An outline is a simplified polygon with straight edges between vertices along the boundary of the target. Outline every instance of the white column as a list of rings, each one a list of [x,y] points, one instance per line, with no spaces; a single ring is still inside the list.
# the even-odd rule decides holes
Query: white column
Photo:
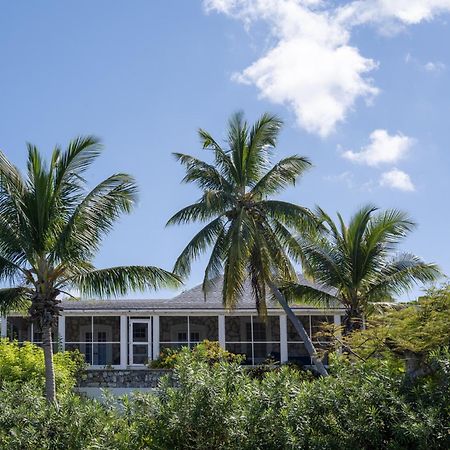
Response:
[[[339,315],[334,315],[334,326],[336,330],[336,334],[339,339],[341,338],[341,316]],[[337,351],[339,353],[343,352],[342,351],[342,349],[340,346]]]
[[[288,355],[287,332],[287,316],[283,314],[284,315],[280,315],[279,319],[280,331],[280,355],[281,363],[284,363],[288,361]]]
[[[159,316],[153,316],[152,338],[153,354],[153,359],[157,359],[159,357],[160,351],[160,320]]]
[[[65,349],[65,317],[66,316],[62,315],[58,317],[58,346],[61,346],[61,350],[64,351]]]
[[[126,368],[128,364],[128,353],[127,349],[128,345],[127,339],[128,335],[127,324],[127,315],[121,315],[120,318],[120,368]]]
[[[219,344],[224,350],[225,348],[225,316],[223,315],[219,315],[218,318],[218,334]]]
[[[5,316],[1,316],[0,320],[1,322],[0,337],[4,338],[5,337],[7,336],[7,317]]]

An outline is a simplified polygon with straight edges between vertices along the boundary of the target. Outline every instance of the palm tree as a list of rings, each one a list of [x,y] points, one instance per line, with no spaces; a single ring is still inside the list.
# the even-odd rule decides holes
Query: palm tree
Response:
[[[64,151],[59,147],[55,147],[48,165],[35,146],[28,144],[27,172],[25,178],[0,151],[0,281],[9,283],[11,287],[0,289],[0,312],[5,313],[14,309],[28,308],[31,320],[42,331],[45,362],[46,396],[49,402],[55,402],[55,380],[54,376],[51,329],[61,311],[59,295],[75,288],[81,295],[96,296],[112,296],[123,295],[129,291],[179,285],[179,277],[154,266],[130,266],[96,269],[93,264],[93,259],[104,237],[123,213],[129,213],[136,199],[137,188],[134,179],[127,174],[119,173],[110,176],[88,192],[83,175],[101,152],[100,142],[93,136],[75,138]]]
[[[290,257],[300,258],[301,249],[290,230],[295,227],[317,226],[313,214],[305,208],[286,202],[268,198],[292,185],[312,165],[307,158],[295,155],[286,158],[271,167],[270,162],[271,151],[275,148],[282,122],[275,115],[263,114],[251,128],[244,119],[242,113],[236,113],[229,120],[228,128],[227,149],[223,149],[209,133],[200,129],[199,134],[203,148],[212,151],[215,163],[210,164],[188,155],[176,153],[175,157],[187,169],[183,182],[194,183],[202,190],[202,198],[178,212],[168,221],[168,225],[197,222],[208,222],[192,239],[177,259],[174,268],[175,273],[185,276],[189,274],[192,262],[212,246],[211,254],[204,273],[203,288],[205,296],[216,278],[223,272],[223,305],[228,308],[234,308],[242,295],[245,281],[249,279],[259,315],[266,314],[266,292],[267,286],[284,309],[299,334],[312,358],[319,373],[327,373],[304,328],[287,303],[277,286],[277,279],[293,281],[297,279]]]
[[[333,296],[313,286],[306,286],[293,283],[288,283],[281,289],[288,299],[325,305],[330,302],[338,300],[346,310],[343,326],[346,334],[363,327],[363,316],[370,312],[370,305],[375,302],[392,300],[394,296],[408,291],[414,284],[431,282],[441,275],[437,265],[424,263],[420,258],[409,253],[395,253],[396,247],[412,230],[416,224],[404,213],[394,209],[381,212],[371,204],[360,209],[352,216],[347,226],[339,213],[337,225],[322,209],[318,208],[317,215],[323,225],[314,233],[304,234],[299,240],[304,255],[303,268],[305,274],[319,285],[324,285],[334,288]]]

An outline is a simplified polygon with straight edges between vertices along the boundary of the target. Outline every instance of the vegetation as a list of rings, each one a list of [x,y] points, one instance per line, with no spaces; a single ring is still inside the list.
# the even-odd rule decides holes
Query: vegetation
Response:
[[[150,368],[162,368],[171,369],[175,368],[184,353],[189,352],[193,360],[206,362],[211,365],[221,362],[242,362],[242,357],[234,354],[224,349],[215,341],[204,340],[200,343],[191,349],[187,347],[177,348],[164,348],[161,352],[159,358],[150,362]]]
[[[360,358],[366,359],[375,358],[392,361],[397,360],[399,364],[403,363],[409,376],[415,377],[433,370],[431,361],[433,361],[435,352],[441,349],[450,347],[450,287],[447,285],[441,288],[433,288],[417,301],[406,304],[399,304],[373,316],[367,323],[366,329],[355,332],[348,336],[343,338],[345,346]]]
[[[372,303],[393,299],[393,294],[400,294],[411,288],[414,283],[432,282],[440,276],[440,271],[436,265],[423,262],[420,258],[409,253],[394,254],[397,245],[405,238],[415,225],[407,215],[397,210],[388,210],[384,212],[377,212],[377,208],[369,205],[358,210],[347,226],[339,213],[337,225],[320,207],[318,211],[318,218],[324,226],[317,228],[313,233],[303,234],[298,239],[303,251],[302,267],[305,274],[319,285],[324,285],[335,289],[332,294],[312,286],[300,285],[289,281],[282,290],[289,299],[324,305],[337,300],[345,307],[344,330],[345,334],[362,328],[363,314],[368,314]]]
[[[225,307],[234,308],[242,295],[245,282],[249,280],[258,311],[263,316],[266,311],[266,292],[268,287],[286,312],[299,334],[319,373],[326,375],[326,371],[303,326],[291,310],[276,284],[278,279],[293,282],[297,279],[290,257],[298,261],[301,256],[301,249],[293,234],[292,229],[302,230],[316,226],[315,218],[307,208],[270,198],[296,183],[297,179],[312,165],[307,158],[295,155],[283,159],[274,165],[270,165],[271,152],[275,148],[282,123],[275,115],[263,114],[251,128],[244,119],[242,112],[231,116],[228,126],[227,148],[223,149],[209,133],[200,128],[199,133],[203,148],[212,151],[215,160],[212,165],[189,155],[177,153],[176,158],[187,169],[183,182],[196,184],[203,192],[200,200],[180,210],[168,221],[169,225],[197,222],[208,223],[191,240],[175,262],[174,272],[186,277],[189,273],[192,261],[212,247],[204,276],[203,289],[206,296],[211,285],[223,271],[223,302]]]
[[[212,365],[197,358],[189,351],[182,351],[174,375],[177,387],[168,378],[163,381],[156,395],[141,394],[123,400],[120,409],[110,400],[104,405],[69,393],[61,398],[59,406],[49,405],[32,385],[26,384],[20,387],[5,384],[0,391],[0,448],[7,450],[62,449],[120,449],[198,450],[205,449],[247,450],[310,449],[314,450],[371,449],[447,449],[450,444],[449,424],[450,420],[450,352],[442,352],[434,356],[433,373],[414,381],[408,378],[394,366],[380,360],[352,363],[345,359],[332,361],[329,377],[314,378],[304,372],[285,367],[264,374],[262,379],[251,377],[243,367],[236,363],[220,362]]]
[[[0,389],[5,385],[9,385],[15,384],[19,386],[28,383],[33,383],[43,394],[45,383],[45,377],[44,356],[42,348],[30,343],[19,344],[17,341],[11,341],[7,339],[0,339]],[[79,352],[59,352],[54,355],[55,380],[59,392],[66,393],[74,387],[76,377],[84,367],[84,358]]]
[[[52,153],[50,164],[46,164],[37,148],[29,143],[28,152],[27,172],[25,178],[0,151],[0,280],[10,282],[14,287],[0,289],[0,312],[27,307],[32,321],[42,333],[46,372],[46,392],[48,401],[53,402],[55,398],[55,387],[51,330],[61,310],[59,295],[70,290],[78,290],[82,295],[105,296],[123,295],[131,290],[179,285],[179,277],[154,266],[127,266],[99,269],[94,267],[93,260],[103,238],[122,214],[130,212],[135,202],[137,189],[134,179],[126,174],[120,173],[112,175],[88,191],[83,175],[101,153],[99,141],[93,137],[80,137],[70,142],[66,150],[56,147]]]

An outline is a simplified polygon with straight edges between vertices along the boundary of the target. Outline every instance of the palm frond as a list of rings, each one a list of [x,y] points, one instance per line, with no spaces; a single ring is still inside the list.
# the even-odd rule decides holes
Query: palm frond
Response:
[[[203,222],[212,218],[216,215],[216,211],[211,208],[211,203],[207,204],[208,203],[202,200],[182,209],[173,215],[167,222],[166,226],[191,223],[196,221]]]
[[[188,183],[192,182],[198,185],[201,189],[210,190],[210,189],[217,190],[225,189],[231,191],[231,187],[228,181],[217,171],[215,167],[189,155],[178,153],[174,153],[175,158],[186,168],[186,175],[181,182]]]
[[[258,206],[267,216],[280,222],[290,228],[295,229],[300,232],[317,229],[320,225],[315,216],[308,208],[284,201],[272,200],[266,200],[258,202]]]
[[[252,189],[251,193],[255,195],[266,196],[275,194],[285,189],[289,186],[293,186],[298,178],[300,176],[309,168],[311,167],[311,163],[307,158],[294,155],[280,161],[271,168],[256,184]]]
[[[382,300],[395,294],[399,295],[409,290],[414,285],[433,282],[443,275],[437,265],[426,263],[420,258],[409,253],[402,253],[390,261],[380,270],[376,281],[372,282],[367,294],[368,300],[373,302],[378,300]]]
[[[126,174],[116,174],[107,178],[90,191],[79,204],[63,229],[59,234],[53,250],[55,260],[62,260],[73,257],[78,258],[91,256],[98,248],[103,236],[112,229],[114,222],[124,213],[129,213],[136,200],[137,187],[133,178]]]
[[[266,168],[269,162],[268,157],[269,151],[276,146],[276,141],[282,125],[282,121],[276,116],[265,112],[254,124],[248,134],[247,152],[245,166],[247,183],[252,186],[261,178],[262,173]]]
[[[289,303],[302,304],[325,308],[336,302],[336,297],[326,291],[314,286],[305,285],[293,282],[284,282],[280,285],[279,289]]]
[[[143,291],[147,289],[157,290],[163,288],[175,288],[180,286],[181,282],[180,278],[176,275],[163,269],[151,266],[121,266],[111,268],[94,270],[74,276],[69,282],[80,291],[81,296],[115,297],[128,294],[133,291]]]
[[[219,235],[223,232],[224,226],[223,218],[220,216],[208,224],[198,232],[188,244],[177,259],[174,268],[174,272],[184,277],[185,276],[189,275],[192,262],[194,261],[212,245]]]
[[[13,311],[17,312],[25,310],[29,305],[30,298],[30,294],[29,290],[23,287],[13,287],[9,288],[0,288],[0,315],[5,315]]]
[[[235,308],[236,304],[242,296],[244,291],[244,284],[247,277],[246,269],[248,260],[250,253],[249,249],[252,247],[251,235],[245,219],[245,214],[242,209],[238,216],[231,223],[228,230],[227,240],[229,241],[229,246],[224,265],[223,300],[224,306],[231,309]]]

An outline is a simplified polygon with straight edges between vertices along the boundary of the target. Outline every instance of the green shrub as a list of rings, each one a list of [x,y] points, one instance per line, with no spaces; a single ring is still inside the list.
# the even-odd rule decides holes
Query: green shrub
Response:
[[[0,391],[0,448],[6,450],[59,449],[170,450],[348,450],[434,450],[450,448],[450,350],[446,348],[430,353],[429,364],[433,366],[433,374],[416,379],[408,378],[395,364],[377,359],[356,363],[344,358],[332,358],[329,377],[316,378],[306,372],[286,366],[262,372],[256,378],[237,362],[205,357],[204,351],[194,352],[186,349],[178,353],[176,366],[171,377],[164,377],[155,395],[139,394],[118,401],[109,400],[104,404],[69,393],[61,397],[58,407],[46,403],[39,383],[3,382]]]
[[[5,450],[35,450],[47,449],[55,450],[106,449],[123,450],[128,449],[128,429],[118,413],[116,408],[111,405],[107,405],[69,393],[60,399],[58,406],[49,405],[40,392],[40,388],[33,383],[27,383],[19,386],[15,383],[4,383],[0,393],[0,449]]]
[[[44,357],[42,348],[28,342],[19,344],[17,341],[10,341],[7,339],[0,339],[0,387],[5,383],[18,383],[20,384],[32,381],[35,385],[43,387],[45,382],[44,373]],[[57,387],[59,393],[67,392],[75,385],[76,377],[85,364],[81,354],[77,352],[59,352],[54,355],[55,376]]]
[[[260,449],[309,449],[313,450],[366,449],[447,449],[450,445],[450,403],[449,384],[450,362],[448,353],[442,352],[435,358],[436,369],[433,376],[411,381],[394,365],[376,360],[356,364],[342,358],[332,361],[331,376],[324,378],[314,378],[304,372],[286,367],[267,372],[260,379],[249,376],[245,368],[236,363],[219,362],[212,365],[194,358],[191,352],[180,352],[174,374],[176,387],[167,379],[162,382],[157,396],[137,395],[127,406],[127,419],[133,426],[137,442],[151,441],[153,449],[237,449],[241,450]]]
[[[242,362],[242,355],[236,355],[223,349],[217,341],[204,340],[200,343],[191,349],[186,347],[171,349],[173,348],[166,348],[162,349],[159,358],[150,362],[149,366],[152,368],[164,368],[173,369],[177,365],[181,355],[190,354],[192,359],[196,361],[203,361],[211,365],[221,362]]]

